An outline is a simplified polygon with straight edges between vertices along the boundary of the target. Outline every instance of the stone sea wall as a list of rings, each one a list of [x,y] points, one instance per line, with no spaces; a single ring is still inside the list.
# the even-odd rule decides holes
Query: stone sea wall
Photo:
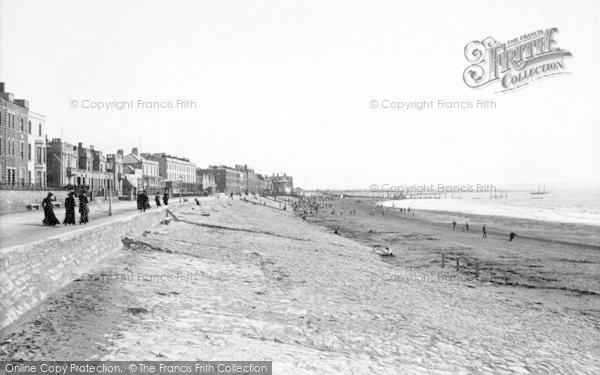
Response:
[[[89,270],[96,264],[122,247],[122,238],[137,235],[159,224],[166,217],[166,207],[159,211],[148,212],[120,219],[97,226],[79,229],[43,240],[0,250],[0,328],[5,327],[46,298],[50,294],[63,287]],[[192,204],[185,203],[168,206],[172,213]]]

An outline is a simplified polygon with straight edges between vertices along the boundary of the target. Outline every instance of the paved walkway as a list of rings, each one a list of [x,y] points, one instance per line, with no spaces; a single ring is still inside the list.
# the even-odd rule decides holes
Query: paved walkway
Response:
[[[42,222],[44,215],[43,208],[39,210],[36,210],[4,215],[0,215],[0,249],[32,242],[81,228],[81,225],[70,226],[58,225],[54,227],[43,226]],[[117,201],[112,203],[112,216],[108,216],[108,210],[109,206],[108,202],[90,204],[89,223],[84,226],[91,227],[97,226],[115,219],[134,215],[139,213],[136,201]],[[65,216],[65,208],[56,208],[54,211],[58,219],[62,222]],[[179,203],[179,197],[171,197],[169,201],[170,205]],[[149,211],[156,210],[156,206],[152,196],[151,198],[151,208]],[[198,199],[202,201],[212,200],[215,197],[199,197]],[[79,222],[79,213],[76,206],[76,222]],[[194,199],[194,197],[186,197],[189,201]]]

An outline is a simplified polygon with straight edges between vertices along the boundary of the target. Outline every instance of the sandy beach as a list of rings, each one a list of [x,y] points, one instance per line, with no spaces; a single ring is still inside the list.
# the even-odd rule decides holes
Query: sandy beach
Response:
[[[493,287],[511,286],[515,288],[501,288],[498,292],[525,295],[538,301],[567,310],[574,309],[580,313],[600,319],[600,275],[598,269],[600,262],[600,242],[597,238],[599,228],[587,225],[549,222],[496,216],[474,215],[454,212],[422,211],[401,212],[390,208],[376,208],[375,217],[371,218],[369,214],[374,206],[369,202],[359,199],[334,200],[335,214],[331,214],[331,209],[322,210],[310,220],[333,231],[337,229],[341,235],[374,248],[390,248],[396,256],[388,261],[434,274],[441,274],[477,282],[479,287]],[[514,230],[518,236],[510,243],[508,234]],[[487,238],[483,238],[482,225],[486,225]],[[445,268],[441,269],[442,253],[445,259]],[[456,271],[456,259],[459,259],[459,272]],[[452,221],[457,221],[456,229],[452,229]],[[469,232],[466,231],[465,223],[469,223]],[[340,215],[340,209],[344,209],[344,215]],[[356,209],[356,215],[348,214]]]
[[[0,333],[0,359],[41,360],[45,359],[112,360],[135,358],[142,360],[203,360],[232,359],[273,360],[274,374],[507,373],[597,373],[600,348],[599,283],[597,270],[600,259],[597,248],[583,245],[573,246],[519,237],[509,244],[498,223],[488,220],[489,238],[483,239],[474,219],[470,233],[452,229],[445,217],[416,211],[415,216],[388,215],[369,218],[369,205],[346,201],[343,216],[323,212],[305,221],[290,212],[236,200],[219,199],[183,211],[169,223],[123,241],[123,249],[87,275],[75,275],[74,281]],[[380,257],[379,252],[387,245],[396,257]],[[486,281],[482,275],[489,270],[502,275]],[[479,263],[480,279],[475,278],[471,264]],[[462,258],[460,271],[455,270],[454,257]],[[356,205],[356,215],[348,216],[349,204]],[[448,257],[446,268],[441,268],[441,253]],[[337,227],[341,235],[332,234]]]

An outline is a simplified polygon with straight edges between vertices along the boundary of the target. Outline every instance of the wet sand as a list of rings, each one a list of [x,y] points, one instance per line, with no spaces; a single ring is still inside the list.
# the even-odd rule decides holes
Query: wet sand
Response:
[[[463,280],[474,281],[478,287],[489,287],[510,286],[514,289],[501,288],[500,293],[519,293],[562,310],[571,310],[600,319],[600,251],[599,228],[584,225],[557,223],[493,216],[471,215],[460,213],[429,211],[414,211],[402,213],[397,209],[386,208],[384,214],[382,208],[376,208],[375,217],[369,217],[374,206],[368,201],[357,199],[334,200],[335,214],[331,214],[331,209],[322,209],[316,217],[308,218],[312,222],[333,231],[337,228],[340,235],[374,248],[390,248],[397,257],[385,259],[404,266],[450,277],[459,277]],[[511,242],[507,241],[512,230],[519,235]],[[485,223],[488,238],[483,238],[482,227]],[[456,228],[452,230],[452,220],[457,222]],[[443,253],[446,268],[441,267]],[[469,232],[465,227],[465,223],[469,223]],[[356,215],[348,214],[356,209]],[[456,271],[456,259],[460,261]],[[344,215],[339,214],[343,207]]]

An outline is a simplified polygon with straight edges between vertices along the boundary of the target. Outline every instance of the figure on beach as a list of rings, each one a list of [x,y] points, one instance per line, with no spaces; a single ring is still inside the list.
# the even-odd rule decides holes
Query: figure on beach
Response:
[[[168,205],[169,195],[168,190],[165,189],[163,196],[163,202],[166,207]]]
[[[160,207],[161,205],[159,192],[157,191],[156,195],[155,196],[155,202],[157,207]]]
[[[63,223],[66,227],[69,224],[75,225],[76,223],[75,212],[75,205],[76,205],[73,191],[70,191],[67,196],[65,200],[65,218],[63,222]]]
[[[79,197],[79,204],[80,220],[79,224],[84,224],[88,223],[88,212],[89,214],[88,200],[86,192],[82,192],[80,196]]]
[[[484,224],[482,228],[483,238],[487,238],[486,225]]]
[[[509,235],[509,242],[510,242],[516,237],[516,233],[512,232],[510,232]]]
[[[456,224],[456,221],[454,221],[452,222],[453,228],[453,230],[455,230],[457,222]]]
[[[467,221],[465,224],[465,228],[468,233],[469,230],[469,225]]]
[[[393,252],[388,248],[390,247],[385,247],[385,248],[384,252],[380,255],[383,257],[394,257],[394,256]]]
[[[42,202],[42,207],[44,210],[44,217],[43,224],[49,226],[54,226],[61,223],[56,217],[53,211],[53,206],[52,202],[57,200],[56,199],[52,192],[49,192],[46,198]]]

